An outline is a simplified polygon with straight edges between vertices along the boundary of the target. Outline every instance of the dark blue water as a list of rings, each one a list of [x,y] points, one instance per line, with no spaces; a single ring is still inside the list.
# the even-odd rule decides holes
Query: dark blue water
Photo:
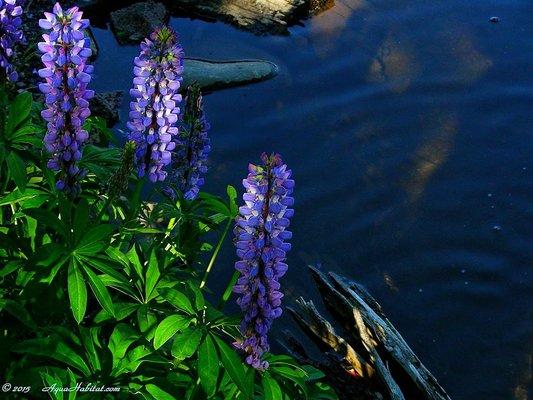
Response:
[[[289,293],[288,302],[301,295],[318,299],[305,265],[320,262],[324,269],[337,271],[366,285],[408,341],[454,399],[530,399],[533,333],[531,305],[533,298],[533,150],[532,1],[474,0],[419,1],[345,0],[301,27],[292,27],[287,37],[257,37],[220,23],[172,19],[172,25],[180,32],[186,55],[213,58],[263,58],[276,62],[282,71],[276,79],[256,85],[214,93],[206,97],[213,149],[206,190],[223,195],[227,183],[239,186],[248,162],[256,162],[262,151],[279,151],[293,170],[297,184],[293,248],[289,258],[290,270],[283,282]],[[119,48],[109,30],[95,29],[101,52],[96,64],[96,90],[128,90],[131,83],[131,61],[137,52],[136,46]],[[228,242],[210,281],[224,283],[232,272],[233,250]],[[489,23],[490,16],[499,16],[500,24]],[[122,116],[127,119],[127,98]]]

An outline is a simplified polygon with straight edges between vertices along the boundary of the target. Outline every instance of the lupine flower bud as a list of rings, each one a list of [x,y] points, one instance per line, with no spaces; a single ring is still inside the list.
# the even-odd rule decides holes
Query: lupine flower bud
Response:
[[[123,150],[121,164],[118,169],[111,177],[109,181],[108,190],[109,197],[113,197],[121,194],[127,190],[130,175],[134,168],[135,152],[136,146],[134,141],[128,141],[125,145]]]
[[[94,96],[94,91],[86,89],[94,68],[87,62],[92,53],[90,47],[90,39],[85,36],[84,32],[89,26],[89,21],[82,18],[82,13],[76,6],[64,12],[58,2],[53,9],[53,13],[45,13],[46,18],[39,21],[39,25],[50,33],[43,35],[44,42],[38,44],[39,49],[43,54],[41,58],[45,68],[39,70],[39,76],[45,79],[45,82],[39,85],[39,89],[45,95],[46,109],[40,114],[47,122],[47,133],[44,139],[45,146],[51,157],[47,165],[54,171],[60,171],[57,188],[71,194],[76,194],[79,190],[79,180],[84,174],[76,164],[81,159],[83,147],[89,136],[87,131],[83,129],[83,124],[90,113],[88,101]]]
[[[295,210],[291,208],[295,200],[291,197],[295,182],[291,179],[291,172],[278,154],[268,155],[262,154],[262,165],[250,165],[248,177],[243,182],[246,192],[243,196],[246,205],[240,207],[234,231],[238,260],[234,267],[240,272],[240,276],[234,288],[234,292],[242,295],[236,300],[244,313],[240,328],[244,341],[234,344],[246,353],[246,362],[253,367],[259,369],[268,369],[268,363],[261,359],[263,353],[269,350],[267,335],[274,319],[282,314],[281,301],[283,295],[280,289],[279,278],[287,272],[286,253],[292,246],[287,242],[293,235],[287,229]]]
[[[172,165],[172,180],[183,194],[185,200],[193,200],[198,196],[201,186],[205,183],[204,176],[207,171],[207,158],[211,148],[208,133],[210,126],[206,119],[203,108],[202,95],[199,87],[196,83],[188,88],[186,99],[185,111],[183,118],[184,123],[176,141],[176,150],[174,159]]]
[[[137,146],[136,161],[140,178],[148,173],[149,179],[153,182],[165,180],[167,173],[163,168],[171,163],[171,153],[175,147],[174,137],[178,134],[177,124],[180,112],[179,105],[183,97],[178,93],[181,84],[183,68],[183,51],[178,42],[177,34],[167,26],[152,32],[150,38],[141,43],[141,53],[135,60],[133,87],[130,91],[133,100],[130,104],[129,121],[127,125],[130,132],[129,139],[135,141]]]
[[[24,43],[25,41],[24,34],[20,28],[22,23],[21,16],[23,12],[22,7],[24,0],[0,0],[0,69],[3,69],[9,81],[16,81],[18,78],[18,74],[12,65],[11,60],[14,54],[14,46],[18,43]]]

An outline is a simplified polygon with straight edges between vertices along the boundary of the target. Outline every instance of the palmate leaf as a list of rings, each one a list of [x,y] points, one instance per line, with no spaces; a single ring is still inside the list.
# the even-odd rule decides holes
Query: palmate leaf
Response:
[[[188,327],[191,322],[192,322],[191,318],[182,316],[182,315],[175,314],[167,317],[158,325],[155,331],[154,338],[154,348],[159,349],[163,345],[173,336],[179,331],[181,331]]]
[[[27,92],[23,92],[16,97],[12,103],[10,107],[8,117],[6,123],[6,136],[9,140],[15,132],[17,127],[26,120],[29,116],[31,112],[33,100],[31,93]]]
[[[22,305],[17,302],[13,300],[4,299],[0,299],[0,311],[3,310],[7,311],[9,313],[27,326],[32,329],[37,329],[37,325],[29,313]]]
[[[123,359],[129,347],[136,341],[140,338],[140,334],[132,327],[123,323],[119,323],[115,328],[109,339],[109,343],[108,347],[112,354],[113,360],[113,369],[117,366],[120,360]]]
[[[57,336],[52,336],[52,337],[33,339],[27,340],[15,346],[13,350],[15,352],[34,355],[54,359],[66,365],[73,367],[87,377],[91,375],[90,370],[83,358],[76,351],[66,344]]]
[[[199,346],[203,336],[202,330],[194,326],[192,326],[175,335],[171,351],[172,356],[181,361],[192,356],[197,350]]]
[[[157,290],[159,294],[172,305],[176,308],[190,315],[195,314],[195,311],[188,297],[183,293],[174,288],[161,288]]]
[[[0,167],[5,162],[8,172],[8,179],[13,180],[19,189],[24,192],[27,183],[26,166],[25,160],[32,158],[32,154],[25,151],[31,146],[36,143],[36,134],[38,129],[32,126],[30,115],[33,101],[30,93],[25,92],[18,95],[10,105],[8,115],[4,126],[0,128],[0,135],[3,131],[3,136],[0,140]]]
[[[126,353],[126,356],[120,360],[118,365],[114,368],[111,374],[113,376],[119,376],[123,374],[130,373],[130,374],[135,372],[143,362],[147,361],[147,357],[151,355],[153,350],[144,345],[140,345],[135,347]]]
[[[98,336],[101,329],[97,327],[89,328],[85,328],[81,326],[79,328],[80,334],[80,338],[85,349],[86,355],[89,362],[90,366],[93,371],[101,371],[101,366],[100,357],[96,348],[93,338]]]
[[[29,187],[23,192],[17,188],[10,193],[4,197],[0,199],[0,206],[19,204],[22,208],[27,208],[30,201],[38,199],[42,199],[42,203],[43,202],[50,198],[50,193],[43,190],[39,188],[33,187]]]
[[[81,238],[75,247],[75,252],[80,255],[93,256],[97,254],[106,249],[109,245],[109,237],[113,231],[113,227],[109,225],[98,225],[88,230],[87,231],[85,227],[86,233],[82,234]],[[76,230],[74,235],[80,235]]]
[[[200,382],[208,398],[213,396],[216,392],[219,372],[219,363],[218,354],[213,341],[210,335],[207,335],[199,348],[198,357],[198,373],[200,380]]]
[[[88,280],[89,285],[91,288],[93,293],[100,304],[106,311],[113,316],[115,316],[114,306],[110,295],[107,289],[101,280],[91,269],[86,266],[84,266],[83,270]]]

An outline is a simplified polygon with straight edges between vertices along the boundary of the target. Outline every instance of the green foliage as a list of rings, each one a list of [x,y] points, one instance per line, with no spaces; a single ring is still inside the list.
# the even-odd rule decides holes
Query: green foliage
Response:
[[[232,291],[214,293],[207,289],[207,279],[238,210],[236,190],[229,185],[225,199],[202,192],[196,201],[170,201],[156,191],[143,197],[143,182],[130,174],[130,169],[121,166],[119,149],[87,146],[80,164],[88,170],[79,199],[68,199],[56,191],[54,175],[46,168],[41,154],[43,127],[30,94],[23,93],[10,100],[0,95],[0,106],[7,110],[0,122],[0,313],[2,336],[0,343],[1,373],[7,383],[33,386],[30,398],[85,399],[287,399],[336,399],[330,387],[322,382],[323,374],[312,367],[300,365],[288,355],[268,355],[270,369],[256,372],[244,363],[241,355],[230,344],[239,337],[237,316],[226,315],[222,310]],[[118,393],[42,392],[38,389],[47,386],[69,387],[81,383],[120,388]],[[108,191],[108,180],[118,172],[125,184],[120,191]],[[91,119],[89,129],[108,132],[100,119]]]

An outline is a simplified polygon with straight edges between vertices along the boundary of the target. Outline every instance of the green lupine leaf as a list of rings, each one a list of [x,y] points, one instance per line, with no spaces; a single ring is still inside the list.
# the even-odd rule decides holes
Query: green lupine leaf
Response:
[[[88,282],[96,298],[102,307],[111,315],[115,316],[113,303],[110,295],[107,289],[98,276],[89,268],[86,267],[83,269],[88,279]]]
[[[159,387],[153,384],[147,384],[145,387],[148,393],[152,396],[157,400],[175,400],[176,398],[170,394]]]
[[[137,310],[141,306],[136,303],[114,303],[115,317],[114,317],[106,311],[102,310],[95,316],[94,321],[97,324],[114,318],[118,321],[120,321],[127,317]]]
[[[64,238],[68,238],[68,231],[66,226],[64,222],[58,218],[55,214],[48,210],[40,208],[24,209],[24,213],[39,221],[41,223],[47,226],[52,229],[57,233],[61,234]]]
[[[135,329],[128,325],[123,323],[119,323],[115,328],[110,338],[108,346],[112,354],[113,358],[113,367],[116,367],[121,359],[124,357],[130,345],[140,338],[139,333]]]
[[[194,293],[194,306],[196,310],[196,311],[200,311],[204,309],[205,307],[205,300],[202,291],[193,282],[189,281],[188,283],[187,281],[190,290]]]
[[[79,242],[76,247],[76,253],[83,255],[92,256],[108,247],[109,243],[108,239],[114,228],[110,225],[100,225],[90,229],[84,234]]]
[[[89,328],[85,328],[81,326],[79,327],[80,333],[80,337],[84,347],[86,351],[87,358],[93,371],[100,371],[101,367],[100,358],[96,349],[95,344],[93,340],[93,336],[97,336],[101,329],[97,327]]]
[[[148,301],[150,299],[153,291],[157,284],[160,277],[160,273],[158,265],[158,261],[156,256],[156,252],[152,250],[148,264],[148,267],[146,273],[145,293],[145,297]]]
[[[14,317],[16,318],[27,326],[33,329],[36,329],[36,325],[33,319],[29,313],[24,307],[14,300],[0,299],[0,310],[4,309],[8,312]]]
[[[237,197],[238,197],[237,191],[233,186],[229,185],[227,187],[227,193],[229,200],[230,210],[231,214],[230,217],[235,217],[238,213]]]
[[[50,195],[46,192],[40,189],[31,187],[22,192],[17,188],[7,195],[0,199],[0,206],[11,204],[23,203],[24,201],[29,200],[43,196],[48,196]]]
[[[219,361],[217,352],[211,336],[207,335],[199,348],[198,359],[198,374],[200,378],[200,382],[208,398],[213,396],[216,392],[219,372]]]
[[[167,317],[159,324],[155,331],[154,338],[154,348],[158,349],[164,344],[173,336],[179,331],[181,331],[187,327],[191,323],[191,319],[187,317],[180,315],[176,314]]]
[[[43,382],[43,387],[62,387],[63,383],[61,381],[57,376],[53,376],[43,371],[39,371],[39,373]],[[49,394],[49,396],[54,400],[63,400],[63,392],[61,391],[53,392],[55,391],[51,391],[47,393]]]
[[[192,326],[175,335],[174,340],[171,351],[171,353],[175,358],[179,360],[183,360],[187,358],[192,356],[197,350],[199,346],[202,339],[203,334],[202,330],[196,327]]]
[[[264,396],[265,400],[277,400],[282,398],[282,391],[279,385],[269,374],[266,373],[262,375],[262,384],[264,392]]]
[[[17,186],[24,193],[26,186],[27,182],[26,167],[25,163],[21,157],[12,151],[8,153],[6,161],[8,166],[10,175]]]
[[[78,324],[80,324],[85,315],[87,304],[87,291],[81,270],[74,260],[70,264],[68,270],[68,276],[67,280],[68,292],[71,308],[75,319]]]
[[[232,380],[243,393],[249,397],[251,397],[252,393],[248,392],[249,388],[247,385],[245,378],[245,369],[240,357],[236,353],[236,352],[227,345],[224,341],[217,337],[213,336],[215,342],[219,350],[219,353],[221,357],[222,364],[224,368],[228,373]]]
[[[154,331],[157,326],[157,318],[153,311],[149,309],[147,305],[142,305],[137,311],[137,318],[140,330],[144,333],[147,340],[151,340]]]
[[[6,137],[11,138],[11,137],[18,125],[28,118],[31,111],[33,101],[31,93],[27,92],[23,92],[17,96],[13,102],[10,107],[9,114],[6,123]]]
[[[74,350],[61,341],[56,337],[46,337],[48,338],[29,339],[15,346],[14,351],[20,353],[30,354],[54,359],[72,367],[75,368],[85,376],[90,376],[91,373],[89,368],[81,356]]]
[[[158,289],[158,293],[167,301],[178,309],[188,314],[194,314],[195,312],[190,301],[186,295],[176,289],[172,288],[162,288]]]

